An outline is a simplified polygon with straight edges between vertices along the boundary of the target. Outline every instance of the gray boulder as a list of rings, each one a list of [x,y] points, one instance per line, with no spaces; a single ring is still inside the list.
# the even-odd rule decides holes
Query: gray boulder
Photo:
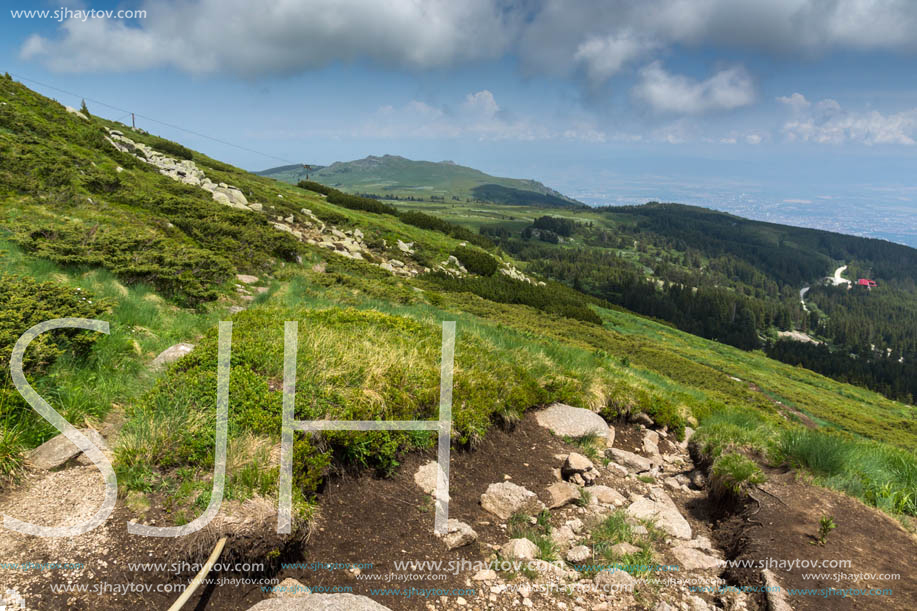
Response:
[[[551,497],[550,509],[556,509],[575,502],[580,496],[579,488],[573,484],[561,481],[553,483],[547,490]]]
[[[609,427],[602,417],[592,411],[559,403],[554,403],[547,408],[536,413],[536,419],[539,425],[550,430],[558,436],[567,436],[575,438],[593,434],[607,441],[609,434]]]
[[[536,558],[539,551],[537,547],[533,542],[526,538],[517,538],[509,541],[501,547],[501,555],[506,558],[510,558],[518,560],[532,560]]]
[[[640,497],[626,509],[630,516],[644,520],[654,520],[658,527],[674,537],[682,539],[692,539],[692,531],[690,525],[667,494],[660,488],[651,488],[650,497]]]
[[[627,451],[613,448],[606,452],[606,454],[610,453],[613,460],[620,464],[637,473],[648,471],[652,469],[653,465],[649,459]]]
[[[447,533],[441,537],[448,551],[454,549],[468,545],[476,541],[478,534],[467,524],[458,520],[450,518],[447,522]]]
[[[531,515],[539,513],[544,507],[535,494],[523,487],[510,482],[500,482],[489,485],[486,492],[481,497],[482,508],[504,520],[510,518],[513,514],[522,512]]]
[[[59,467],[81,453],[80,449],[63,434],[59,434],[31,451],[28,455],[28,461],[38,469],[49,470]],[[101,450],[108,449],[103,437],[96,431],[91,429],[79,429],[87,438]]]
[[[189,353],[193,350],[194,345],[189,343],[178,343],[162,351],[151,363],[152,369],[158,369],[181,358]]]

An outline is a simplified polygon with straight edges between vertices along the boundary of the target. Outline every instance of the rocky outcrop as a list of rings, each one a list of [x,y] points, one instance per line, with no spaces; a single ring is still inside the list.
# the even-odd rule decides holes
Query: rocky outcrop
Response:
[[[414,242],[397,241],[398,258],[388,258],[384,250],[372,249],[365,243],[363,233],[358,229],[343,231],[318,219],[309,209],[302,208],[299,217],[290,214],[273,216],[269,221],[276,230],[290,234],[298,240],[326,249],[348,258],[368,261],[397,276],[410,277],[429,270],[405,259],[415,253]],[[191,160],[179,160],[163,154],[149,146],[131,139],[118,130],[109,130],[106,140],[115,148],[157,168],[160,173],[184,184],[195,186],[210,193],[214,201],[226,206],[255,213],[269,214],[263,203],[250,201],[238,187],[223,182],[215,183]],[[468,272],[455,259],[457,273],[464,275]]]

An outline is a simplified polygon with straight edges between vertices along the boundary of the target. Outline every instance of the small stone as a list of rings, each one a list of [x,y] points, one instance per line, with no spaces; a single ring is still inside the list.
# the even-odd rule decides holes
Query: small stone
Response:
[[[588,559],[591,555],[590,549],[584,545],[580,545],[570,549],[565,556],[566,560],[573,563],[580,563]]]
[[[601,485],[597,485],[590,488],[591,497],[599,503],[610,505],[619,506],[623,505],[626,499],[616,490],[607,486]]]
[[[594,469],[593,463],[586,457],[578,453],[573,452],[567,456],[562,469],[562,474],[566,477],[574,474],[581,473]]]
[[[484,569],[477,572],[472,578],[475,581],[492,581],[497,579],[497,573],[491,569]]]
[[[640,552],[642,550],[640,548],[627,542],[622,542],[612,546],[611,549],[612,553],[616,556],[623,556],[635,554]]]
[[[633,576],[625,571],[616,569],[601,570],[594,578],[594,583],[598,586],[616,586],[627,591],[635,585],[636,581]]]
[[[568,504],[573,503],[580,498],[580,493],[578,488],[574,485],[566,482],[561,481],[553,483],[547,490],[551,497],[551,502],[550,509],[554,509],[562,507]]]
[[[652,469],[652,462],[648,459],[628,451],[612,448],[606,452],[610,453],[612,458],[629,469],[639,473]]]
[[[476,541],[478,535],[470,526],[458,520],[450,518],[447,523],[447,533],[444,535],[440,535],[447,549],[451,550],[468,545]]]
[[[77,455],[81,454],[81,450],[63,434],[59,434],[31,451],[28,455],[28,461],[38,469],[48,470],[56,468],[64,464]],[[97,431],[90,429],[79,429],[79,431],[101,450],[107,450],[107,446],[103,438]]]
[[[237,274],[236,276],[237,280],[245,284],[253,284],[258,282],[259,278],[255,276],[243,274]]]
[[[722,562],[720,559],[706,554],[694,548],[685,546],[679,546],[671,549],[673,555],[679,563],[680,568],[687,570],[700,570],[713,569],[721,566]]]
[[[502,546],[501,551],[501,555],[507,558],[511,558],[519,560],[531,560],[535,559],[538,553],[538,549],[536,545],[527,538],[517,538],[511,540]]]

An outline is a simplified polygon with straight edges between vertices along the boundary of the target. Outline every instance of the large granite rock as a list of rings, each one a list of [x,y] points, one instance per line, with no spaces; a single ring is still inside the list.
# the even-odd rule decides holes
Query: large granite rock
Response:
[[[28,455],[28,461],[38,469],[49,470],[59,467],[81,453],[80,449],[63,434],[59,434],[31,451]],[[87,438],[101,450],[108,449],[103,437],[96,431],[91,429],[79,429]]]
[[[194,345],[189,343],[180,343],[169,347],[163,351],[152,361],[151,366],[154,369],[158,369],[181,358],[189,353],[193,350]]]
[[[594,434],[606,441],[609,435],[609,427],[602,417],[592,411],[559,403],[554,403],[547,408],[536,413],[536,419],[539,425],[550,430],[557,435],[576,438]]]
[[[482,508],[504,520],[509,519],[513,514],[520,513],[535,515],[545,508],[534,493],[523,487],[510,482],[500,482],[489,485],[486,492],[481,497]]]
[[[651,489],[649,497],[641,497],[627,508],[627,513],[635,518],[655,521],[657,526],[672,536],[681,539],[692,539],[691,527],[669,496],[661,488],[655,487]]]
[[[652,461],[646,458],[624,450],[613,448],[606,451],[606,455],[610,454],[610,456],[614,461],[635,472],[640,473],[651,470],[653,466]]]

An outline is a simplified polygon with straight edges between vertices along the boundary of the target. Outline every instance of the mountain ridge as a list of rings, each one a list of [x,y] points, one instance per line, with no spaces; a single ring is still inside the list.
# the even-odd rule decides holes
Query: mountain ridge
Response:
[[[293,184],[305,178],[345,191],[377,195],[384,198],[434,198],[471,200],[523,205],[543,205],[553,207],[586,207],[586,205],[555,190],[534,179],[520,179],[494,176],[477,169],[448,160],[437,162],[411,159],[396,155],[385,154],[380,156],[374,155],[351,161],[338,161],[326,166],[312,165],[289,165],[270,168],[254,173]]]

